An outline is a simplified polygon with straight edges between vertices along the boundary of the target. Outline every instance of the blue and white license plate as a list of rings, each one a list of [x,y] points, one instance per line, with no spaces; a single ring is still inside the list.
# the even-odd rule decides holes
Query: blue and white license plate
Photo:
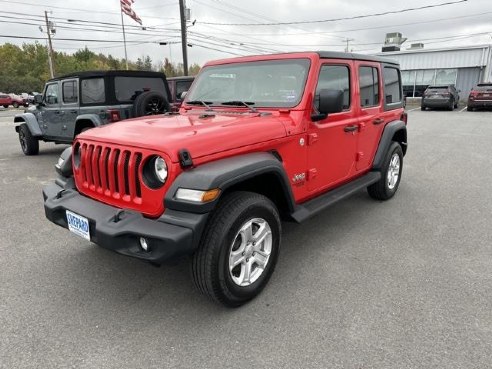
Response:
[[[90,237],[89,222],[87,218],[81,216],[70,211],[66,210],[66,216],[69,230],[74,233],[83,238],[90,241]]]

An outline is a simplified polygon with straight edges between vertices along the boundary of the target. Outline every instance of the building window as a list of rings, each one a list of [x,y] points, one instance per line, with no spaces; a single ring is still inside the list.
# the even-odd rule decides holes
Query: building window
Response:
[[[421,70],[401,71],[404,95],[407,97],[421,97],[426,88],[431,85],[456,85],[458,69],[429,69],[427,70]]]
[[[437,69],[436,72],[434,85],[455,85],[457,80],[457,69]]]

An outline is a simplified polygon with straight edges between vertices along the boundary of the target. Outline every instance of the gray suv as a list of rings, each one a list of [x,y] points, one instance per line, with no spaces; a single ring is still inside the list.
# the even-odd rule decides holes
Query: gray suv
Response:
[[[50,80],[46,83],[43,94],[35,96],[34,104],[22,114],[16,115],[14,119],[22,150],[27,155],[36,155],[39,151],[39,141],[62,143],[71,143],[78,134],[88,129],[130,118],[155,114],[162,114],[171,110],[169,102],[171,96],[165,75],[157,72],[135,71],[90,71],[70,74]]]

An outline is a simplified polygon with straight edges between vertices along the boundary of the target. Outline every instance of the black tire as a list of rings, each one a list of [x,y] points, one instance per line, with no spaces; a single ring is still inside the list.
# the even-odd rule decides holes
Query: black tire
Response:
[[[21,146],[21,148],[24,154],[29,156],[33,155],[37,155],[39,152],[39,141],[34,137],[32,135],[27,125],[24,123],[19,126],[19,139]]]
[[[421,106],[421,110],[424,111],[426,111],[426,107],[425,106]]]
[[[9,106],[10,105],[3,105],[3,106],[6,110]]]
[[[369,195],[373,198],[379,200],[387,200],[393,197],[398,189],[401,178],[403,166],[403,152],[401,147],[399,143],[393,142],[390,146],[384,160],[381,172],[381,179],[367,188]],[[399,159],[399,164],[398,177],[393,187],[390,186],[389,182],[388,173],[390,169],[390,165],[394,155],[398,155]]]
[[[451,99],[448,107],[448,110],[452,111],[454,110],[454,106],[455,104],[453,99]]]
[[[134,117],[138,117],[142,116],[162,114],[171,110],[170,105],[166,98],[162,93],[155,91],[149,91],[141,93],[137,96],[135,100],[133,105],[133,109]]]
[[[248,192],[234,192],[225,196],[220,202],[208,222],[198,249],[194,254],[191,267],[193,281],[198,290],[213,300],[229,307],[238,307],[251,300],[261,292],[273,273],[279,254],[281,234],[281,223],[277,208],[269,199],[262,195]],[[253,236],[250,240],[254,240],[254,220],[263,220],[271,228],[271,253],[267,259],[265,268],[261,268],[256,262],[254,243],[245,242],[239,234],[240,229],[253,221],[252,232]],[[245,286],[241,286],[236,282],[243,275],[243,270],[250,261],[251,278],[255,278],[253,273],[257,273],[257,279]],[[230,270],[229,265],[229,259],[235,250],[237,254],[245,243],[244,252],[237,256],[243,260]],[[255,246],[261,248],[270,245],[269,240]],[[257,254],[263,254],[264,250],[260,251],[256,250]],[[240,245],[236,244],[239,238],[241,237]],[[239,267],[240,275],[236,275]]]
[[[18,108],[19,106],[20,105],[16,102],[15,102],[12,104],[14,108]]]
[[[475,109],[469,106],[467,106],[467,111],[472,111]]]
[[[454,107],[456,110],[458,107],[458,102],[455,102]]]

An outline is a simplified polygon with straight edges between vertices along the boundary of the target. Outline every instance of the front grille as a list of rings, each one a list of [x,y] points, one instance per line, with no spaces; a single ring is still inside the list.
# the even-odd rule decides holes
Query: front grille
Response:
[[[126,149],[121,149],[98,144],[85,143],[81,143],[80,148],[80,174],[82,185],[85,189],[108,197],[138,204],[142,203],[141,187],[138,173],[140,165],[142,161],[142,153]]]

